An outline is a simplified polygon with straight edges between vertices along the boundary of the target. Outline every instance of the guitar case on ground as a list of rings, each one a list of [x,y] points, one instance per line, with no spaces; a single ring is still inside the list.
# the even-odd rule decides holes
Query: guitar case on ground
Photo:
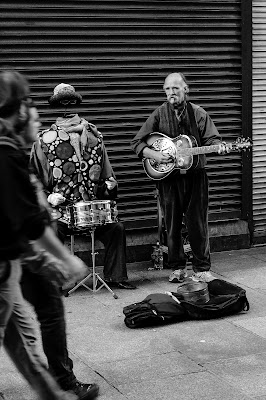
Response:
[[[129,305],[123,308],[123,312],[125,316],[124,322],[127,327],[132,329],[166,324],[180,322],[187,320],[202,320],[220,318],[249,310],[249,303],[246,296],[246,291],[242,288],[236,285],[220,279],[215,279],[208,283],[208,287],[210,299],[207,303],[201,304],[194,303],[183,300],[182,295],[173,292],[170,294],[156,293],[148,295],[143,301]]]

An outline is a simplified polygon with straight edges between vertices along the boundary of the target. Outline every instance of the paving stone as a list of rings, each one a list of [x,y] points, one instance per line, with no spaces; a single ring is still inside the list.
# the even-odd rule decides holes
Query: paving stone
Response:
[[[253,264],[249,264],[249,267],[245,267],[245,263],[241,262],[238,266],[232,263],[227,271],[223,270],[222,273],[223,278],[220,279],[226,279],[231,280],[235,283],[240,286],[244,285],[247,287],[255,289],[262,289],[266,290],[266,282],[265,265],[265,261],[253,261]],[[217,273],[218,269],[215,265],[211,268]],[[254,273],[254,265],[256,265],[256,273]]]
[[[3,394],[5,400],[38,400],[36,395],[22,376],[16,369],[5,352],[1,350],[0,359],[1,359],[0,363],[0,367],[1,387],[0,389]],[[0,398],[2,400],[1,395]]]
[[[170,376],[176,376],[201,371],[203,370],[203,368],[178,352],[173,352],[169,353],[156,355],[140,355],[122,360],[120,361],[97,364],[97,372],[98,372],[116,387],[124,383],[129,385],[133,382],[137,382],[153,380],[156,377],[160,377],[160,379],[167,378]]]
[[[265,265],[265,261],[260,259],[253,256],[239,255],[241,256],[235,257],[230,258],[230,257],[224,259],[218,260],[212,260],[212,266],[211,268],[214,272],[222,274],[229,272],[240,271],[245,271],[245,273],[249,270],[254,272],[254,266],[261,268]]]
[[[214,363],[204,363],[203,366],[209,371],[222,379],[232,386],[249,396],[258,398],[254,396],[266,396],[266,352],[261,354],[252,354],[248,356],[219,361]]]
[[[218,377],[213,376],[211,373],[205,372],[199,373],[192,373],[183,376],[163,378],[159,376],[149,381],[119,385],[118,389],[130,400],[176,400],[180,399],[193,400],[247,400],[251,398],[247,396],[241,391],[237,390],[226,382],[224,382]]]
[[[210,361],[229,358],[244,355],[260,353],[266,350],[266,341],[262,338],[253,333],[239,327],[225,319],[221,320],[197,321],[192,321],[181,323],[179,328],[175,336],[170,337],[171,344],[174,339],[175,344],[179,338],[178,347],[179,351],[186,355],[191,359],[200,363]]]
[[[101,327],[96,329],[95,324],[85,330],[83,328],[77,329],[68,336],[69,348],[78,355],[83,360],[87,360],[92,365],[96,365],[103,362],[123,360],[127,359],[131,360],[141,354],[144,358],[154,354],[160,354],[169,353],[177,349],[179,341],[174,339],[176,334],[171,332],[165,331],[164,327],[135,330],[128,329],[123,323],[121,318],[121,324],[112,324],[112,329],[109,327]]]
[[[250,319],[242,320],[236,320],[235,319],[234,324],[245,329],[246,330],[251,332],[257,335],[258,336],[266,339],[266,317],[264,316],[265,317],[248,318]]]
[[[147,271],[147,262],[135,269],[131,265],[129,271],[129,281],[137,284],[138,290],[116,290],[120,298],[116,299],[104,288],[96,293],[89,292],[84,288],[80,288],[64,300],[67,323],[67,336],[70,355],[74,362],[74,370],[78,378],[85,382],[96,382],[101,386],[99,399],[108,400],[180,400],[246,400],[251,399],[266,400],[266,394],[264,382],[266,377],[266,328],[266,311],[265,307],[266,293],[266,276],[265,271],[266,247],[212,254],[213,274],[218,277],[240,285],[246,290],[250,306],[250,312],[237,314],[223,319],[204,321],[186,321],[164,326],[139,329],[128,329],[124,323],[123,307],[137,301],[141,301],[149,294],[175,290],[177,285],[167,282],[171,270]],[[4,394],[7,400],[36,400],[37,398],[3,351],[0,355],[0,373],[1,385],[0,392]],[[42,353],[39,329],[38,330],[38,347]],[[31,315],[38,329],[35,313],[31,309]],[[190,266],[189,273],[193,273]]]

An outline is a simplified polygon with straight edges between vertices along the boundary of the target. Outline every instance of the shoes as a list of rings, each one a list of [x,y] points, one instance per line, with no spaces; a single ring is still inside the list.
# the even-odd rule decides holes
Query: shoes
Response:
[[[194,272],[192,276],[191,277],[192,280],[196,282],[209,282],[215,279],[216,278],[212,275],[210,271],[204,271],[202,272]]]
[[[71,391],[75,394],[77,395],[80,400],[94,400],[98,395],[99,390],[99,386],[98,385],[94,383],[90,384],[83,383],[79,381],[75,381],[72,385],[67,388],[67,391]]]
[[[133,285],[125,281],[120,282],[116,282],[110,281],[112,282],[106,282],[108,286],[112,288],[127,289],[131,290],[136,289],[136,286]]]
[[[169,278],[169,282],[174,283],[178,283],[182,282],[186,279],[188,275],[185,269],[177,269],[170,274]]]

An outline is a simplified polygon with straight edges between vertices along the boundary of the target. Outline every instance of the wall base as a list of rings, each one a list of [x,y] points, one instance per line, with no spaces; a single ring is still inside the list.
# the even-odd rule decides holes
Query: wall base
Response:
[[[209,223],[210,243],[211,252],[217,252],[248,248],[251,247],[247,221],[239,220],[238,221],[216,222]],[[158,233],[157,229],[148,229],[146,230],[136,230],[127,232],[127,263],[150,261],[153,247],[158,239]],[[91,250],[90,237],[79,236],[75,236],[75,254],[84,260],[86,264],[91,265]],[[95,249],[98,253],[96,257],[96,265],[103,265],[104,261],[104,247],[101,242],[97,241],[95,243]],[[66,244],[70,246],[69,240]]]
[[[236,221],[218,222],[213,222],[209,224],[210,244],[211,252],[216,252],[233,250],[249,248],[251,247],[251,240],[247,221],[241,220]]]
[[[264,230],[260,230],[262,231],[255,231],[253,237],[253,245],[259,245],[266,244],[266,231]]]

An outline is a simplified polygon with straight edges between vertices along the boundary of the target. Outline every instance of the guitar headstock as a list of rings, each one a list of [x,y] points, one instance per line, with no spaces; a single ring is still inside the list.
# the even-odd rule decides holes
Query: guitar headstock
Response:
[[[232,150],[243,151],[244,151],[251,148],[252,146],[252,140],[249,138],[238,137],[232,144]]]

